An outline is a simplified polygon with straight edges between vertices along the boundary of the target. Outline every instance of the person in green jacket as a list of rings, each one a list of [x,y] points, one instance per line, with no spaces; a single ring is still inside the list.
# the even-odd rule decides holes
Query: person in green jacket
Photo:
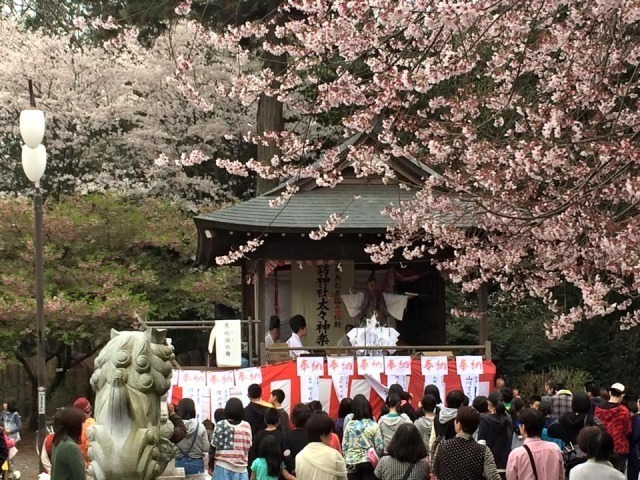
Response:
[[[54,418],[54,425],[55,433],[53,441],[51,480],[86,480],[85,462],[78,444],[81,438],[82,432],[82,425],[86,417],[83,411],[76,408],[65,408],[58,411]]]

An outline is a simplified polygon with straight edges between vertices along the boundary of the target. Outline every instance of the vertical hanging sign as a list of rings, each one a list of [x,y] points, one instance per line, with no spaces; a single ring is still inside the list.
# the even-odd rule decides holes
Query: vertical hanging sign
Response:
[[[421,370],[424,377],[424,386],[432,384],[437,386],[442,400],[446,395],[444,376],[448,375],[448,360],[446,356],[421,356]]]
[[[330,266],[325,264],[325,265],[317,265],[316,293],[318,300],[316,311],[317,311],[318,321],[316,328],[318,336],[317,337],[316,343],[321,346],[329,344],[328,331],[330,327],[327,317],[329,313],[329,300],[328,296],[329,290],[329,276]]]
[[[354,375],[355,371],[355,361],[353,356],[340,356],[338,357],[327,357],[327,363],[328,375],[332,376],[332,380],[339,402],[344,398],[348,397],[349,377]]]
[[[481,356],[456,356],[456,362],[457,372],[460,377],[464,393],[469,398],[469,402],[472,402],[478,394],[479,382],[479,377],[483,372],[483,362]]]
[[[319,396],[319,385],[320,387],[319,377],[324,375],[324,357],[297,357],[296,361],[297,365],[297,373],[300,378],[301,398],[301,403],[307,403],[313,400],[318,400]]]
[[[339,264],[335,267],[334,278],[333,296],[334,304],[334,328],[341,329],[342,327],[342,310],[341,303],[342,305],[341,296],[342,285],[341,270],[342,270],[341,263],[337,263]]]

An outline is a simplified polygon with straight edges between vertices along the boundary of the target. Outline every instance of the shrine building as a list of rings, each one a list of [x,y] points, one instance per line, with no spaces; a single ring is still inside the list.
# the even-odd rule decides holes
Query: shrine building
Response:
[[[268,330],[269,318],[277,314],[281,321],[280,341],[285,342],[290,336],[288,321],[294,314],[303,314],[309,330],[304,342],[309,347],[335,346],[349,324],[358,326],[353,305],[349,309],[342,296],[366,291],[368,278],[375,277],[376,288],[400,301],[387,306],[400,336],[399,345],[442,345],[446,344],[445,281],[428,256],[408,261],[399,256],[385,265],[373,264],[365,250],[365,246],[383,241],[387,226],[394,220],[380,213],[389,205],[413,198],[415,190],[404,186],[421,185],[426,177],[436,173],[414,159],[394,158],[389,161],[397,180],[384,183],[380,177],[358,178],[347,157],[351,145],[377,145],[374,133],[360,133],[352,137],[339,147],[342,161],[337,167],[344,180],[334,188],[317,187],[314,179],[292,179],[264,194],[244,202],[195,217],[198,236],[197,263],[204,268],[217,266],[215,259],[260,236],[264,242],[255,252],[249,253],[236,263],[242,268],[242,318],[256,320],[249,351],[258,352]],[[332,213],[342,213],[347,219],[322,240],[310,240],[308,233],[324,224]],[[282,193],[288,183],[294,183],[300,190],[281,206],[272,209],[269,203]],[[486,320],[480,320],[480,344],[487,340]],[[486,289],[480,289],[479,309],[486,311]],[[444,259],[454,253],[450,250],[437,253]]]

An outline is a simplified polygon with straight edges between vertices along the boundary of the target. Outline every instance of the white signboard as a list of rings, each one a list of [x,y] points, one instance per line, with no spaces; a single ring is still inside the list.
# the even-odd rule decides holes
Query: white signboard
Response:
[[[324,375],[324,365],[325,357],[296,357],[297,368],[297,372],[298,376],[303,377],[311,376],[318,377]]]
[[[448,375],[448,361],[446,356],[421,356],[421,371],[424,376],[433,375]]]
[[[358,375],[370,375],[375,377],[384,372],[384,357],[380,356],[358,356],[357,359],[357,367]]]
[[[209,350],[211,353],[214,343],[216,351],[216,362],[218,367],[237,367],[241,366],[242,360],[241,349],[241,324],[239,320],[217,320],[211,333],[209,345]]]
[[[456,362],[457,372],[460,376],[473,374],[474,375],[479,375],[483,374],[483,361],[481,356],[456,356]]]
[[[411,375],[411,356],[386,356],[384,358],[385,374],[393,376],[406,375]]]
[[[355,362],[354,357],[350,356],[342,356],[340,357],[327,357],[327,361],[328,375],[333,376],[340,375],[344,375],[349,376],[354,375],[355,369]]]

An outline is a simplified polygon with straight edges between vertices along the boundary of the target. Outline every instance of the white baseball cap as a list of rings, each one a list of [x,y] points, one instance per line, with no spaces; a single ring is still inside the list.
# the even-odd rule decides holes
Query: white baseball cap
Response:
[[[614,389],[620,392],[620,393],[624,393],[625,389],[625,387],[623,384],[619,383],[613,383],[615,384],[611,385],[610,389]]]

